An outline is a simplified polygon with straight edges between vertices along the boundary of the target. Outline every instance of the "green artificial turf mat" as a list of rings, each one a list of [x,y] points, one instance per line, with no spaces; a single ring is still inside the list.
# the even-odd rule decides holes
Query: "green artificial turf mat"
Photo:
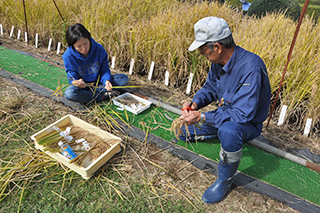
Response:
[[[65,84],[69,84],[66,75],[65,70],[44,61],[41,61],[38,59],[13,51],[0,46],[0,68],[10,72],[19,76],[26,79],[39,84],[48,88],[52,90],[56,90],[59,86]]]
[[[320,206],[320,174],[298,164],[266,152],[246,143],[243,148],[243,153],[238,171],[273,185]],[[64,69],[53,66],[50,64],[5,48],[0,46],[0,67],[5,70],[46,87],[50,89],[55,90],[59,85],[68,83]],[[117,106],[110,104],[111,107],[105,107],[105,110],[116,118],[119,116],[129,124],[141,129],[147,133],[151,133],[167,141],[171,141],[176,136],[170,131],[171,121],[164,116],[165,112],[173,119],[179,116],[167,111],[159,107],[153,105],[148,109],[138,115],[135,115],[127,111],[119,111]],[[200,141],[192,143],[187,143],[179,140],[177,144],[203,156],[218,162],[219,158],[220,144],[219,140],[214,140]]]
[[[303,166],[291,161],[272,154],[249,144],[244,144],[242,156],[238,170],[243,173],[268,183],[305,199],[316,204],[320,205],[320,198],[319,194],[320,190],[320,173],[311,170]],[[117,111],[120,116],[124,119],[129,118],[130,124],[143,130],[146,132],[151,133],[168,141],[171,141],[175,136],[169,130],[171,123],[164,115],[166,113],[172,118],[176,118],[179,116],[175,114],[156,106],[152,105],[149,109],[137,115],[127,112],[127,117],[123,111]],[[179,140],[177,144],[203,156],[216,161],[219,162],[220,141],[212,139],[212,140],[201,141],[189,143]],[[116,111],[117,106],[112,106],[113,110]]]

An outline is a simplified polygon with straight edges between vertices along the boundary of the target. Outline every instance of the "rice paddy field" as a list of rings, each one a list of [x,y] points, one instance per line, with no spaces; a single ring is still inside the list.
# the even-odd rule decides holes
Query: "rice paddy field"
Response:
[[[170,86],[185,90],[189,74],[194,72],[194,79],[192,93],[198,90],[205,81],[209,65],[197,52],[188,52],[187,47],[193,40],[193,26],[196,21],[205,16],[218,16],[224,18],[231,27],[236,43],[240,46],[261,56],[268,68],[273,93],[277,91],[287,59],[288,53],[297,24],[282,14],[270,14],[261,19],[249,18],[227,6],[204,2],[198,3],[191,3],[172,0],[160,0],[150,1],[146,0],[132,1],[117,0],[99,1],[74,0],[69,1],[61,0],[52,1],[48,0],[38,1],[39,0],[25,1],[29,42],[34,42],[36,33],[39,35],[39,45],[44,47],[48,46],[49,38],[53,39],[53,46],[56,47],[58,42],[62,42],[62,49],[66,50],[65,33],[68,26],[78,22],[84,24],[89,30],[95,40],[103,45],[110,56],[116,56],[116,66],[125,69],[129,67],[131,59],[135,60],[134,73],[142,76],[146,76],[151,63],[155,62],[154,78],[162,80],[166,71],[170,71]],[[311,137],[318,137],[320,111],[319,106],[319,48],[320,39],[319,26],[308,14],[303,20],[293,51],[277,105],[279,110],[282,105],[288,105],[287,121],[294,129],[302,132],[307,118],[312,118],[312,126]],[[14,0],[1,0],[0,21],[7,34],[14,25],[14,37],[20,29],[22,33],[26,31],[25,17],[23,4]]]
[[[59,41],[62,43],[61,51],[66,51],[65,32],[69,25],[79,22],[89,29],[93,38],[104,46],[109,55],[116,57],[116,67],[123,72],[127,72],[131,59],[135,60],[133,75],[146,80],[151,63],[156,62],[152,81],[164,81],[165,72],[170,71],[170,90],[185,91],[190,73],[195,74],[190,97],[202,86],[205,81],[210,64],[196,51],[192,53],[186,50],[194,39],[193,26],[196,21],[207,16],[216,16],[224,18],[231,27],[236,44],[259,55],[265,62],[267,66],[273,94],[273,101],[279,86],[297,23],[281,14],[270,14],[260,19],[245,16],[228,6],[205,2],[191,3],[173,0],[102,0],[98,1],[74,0],[38,0],[24,1],[25,8],[21,1],[11,0],[0,0],[0,23],[3,27],[5,36],[9,34],[14,25],[12,39],[17,39],[18,29],[22,34],[28,30],[28,43],[34,44],[36,34],[39,34],[39,48],[46,48],[51,37],[54,51]],[[39,102],[30,95],[25,94],[3,102],[4,106],[12,111],[4,111],[1,107],[2,118],[10,114],[19,114],[18,117],[10,116],[9,123],[3,126],[7,134],[1,138],[3,145],[14,139],[12,144],[2,151],[0,164],[8,165],[12,162],[19,162],[15,168],[1,168],[10,171],[5,173],[5,178],[11,182],[4,184],[5,188],[0,188],[0,198],[7,206],[1,207],[3,212],[32,211],[60,212],[77,209],[87,212],[115,212],[119,211],[162,212],[222,212],[245,211],[269,212],[294,211],[288,207],[247,191],[237,190],[228,202],[209,209],[202,205],[199,199],[206,183],[212,181],[205,174],[186,165],[177,170],[175,163],[162,165],[161,160],[167,161],[167,155],[144,144],[135,149],[127,137],[122,137],[131,155],[114,159],[111,163],[103,167],[94,179],[84,182],[67,169],[59,170],[59,164],[49,159],[29,146],[27,141],[22,136],[37,131],[63,115],[74,112],[43,100]],[[313,118],[309,137],[313,142],[315,147],[319,147],[320,87],[320,68],[319,64],[320,28],[316,18],[307,14],[302,23],[279,96],[272,122],[276,124],[282,105],[288,106],[285,124],[289,129],[302,133],[304,129],[307,118]],[[205,179],[200,181],[199,191],[194,191],[195,185],[172,185],[177,181],[183,182],[191,174],[198,174]],[[101,112],[96,108],[92,108],[85,120],[96,123]],[[113,209],[101,204],[106,199]],[[244,196],[242,204],[237,203],[238,196]],[[25,170],[30,161],[31,167],[40,169]],[[38,200],[35,206],[27,205],[34,200]],[[46,182],[44,189],[36,184]],[[188,168],[188,172],[181,174],[182,168]],[[11,198],[16,202],[15,206],[9,204]],[[171,196],[178,198],[173,200],[163,199]],[[42,191],[32,196],[32,190]],[[134,182],[135,177],[143,182],[139,183]],[[1,86],[9,87],[6,83],[1,82]],[[53,205],[58,198],[59,206]],[[196,183],[198,179],[192,179],[191,183]],[[68,200],[70,194],[77,195]],[[26,104],[32,107],[26,111]],[[93,196],[85,195],[86,190]],[[253,206],[248,206],[243,204],[248,202]],[[16,150],[12,147],[24,147]],[[24,42],[23,35],[19,41]],[[5,97],[8,92],[0,94]],[[130,180],[136,185],[131,186]],[[173,176],[167,177],[168,172]]]

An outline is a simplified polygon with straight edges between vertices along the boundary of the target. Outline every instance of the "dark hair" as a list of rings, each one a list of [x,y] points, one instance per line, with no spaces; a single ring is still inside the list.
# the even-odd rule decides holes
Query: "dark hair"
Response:
[[[232,34],[227,37],[218,41],[212,42],[207,42],[205,45],[209,47],[211,51],[212,50],[213,50],[214,43],[218,43],[222,45],[228,49],[233,48],[231,47],[235,46],[235,44]]]
[[[81,37],[88,38],[91,44],[91,35],[89,31],[81,24],[80,23],[76,23],[68,28],[66,34],[66,40],[68,44],[68,46],[74,48],[73,46]]]

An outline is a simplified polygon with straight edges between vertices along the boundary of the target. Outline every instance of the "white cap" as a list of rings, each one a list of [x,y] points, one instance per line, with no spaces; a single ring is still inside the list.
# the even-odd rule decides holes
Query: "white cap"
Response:
[[[198,48],[208,42],[215,42],[225,38],[231,35],[231,31],[230,28],[224,19],[216,17],[207,17],[198,21],[194,26],[195,37],[195,41],[194,41],[187,50],[192,51]]]

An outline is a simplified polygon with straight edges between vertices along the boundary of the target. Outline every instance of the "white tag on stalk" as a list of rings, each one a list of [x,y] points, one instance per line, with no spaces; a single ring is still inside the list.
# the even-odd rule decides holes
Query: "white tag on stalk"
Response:
[[[0,25],[0,32],[2,36],[3,34],[3,27],[1,23]]]
[[[130,63],[129,74],[130,75],[132,75],[134,64],[134,59],[132,58]]]
[[[165,74],[165,85],[168,86],[169,84],[169,74],[170,76],[169,71],[166,71]]]
[[[69,135],[71,131],[70,132],[71,128],[69,127],[67,127],[65,131],[60,132],[59,134],[65,138],[65,141],[66,139],[69,143],[73,138],[73,137]]]
[[[87,141],[83,138],[81,139],[76,140],[76,143],[81,143]]]
[[[115,57],[113,55],[112,59],[111,68],[114,69],[115,67]]]
[[[302,135],[307,136],[308,136],[311,128],[312,120],[311,118],[308,118],[306,122],[306,125],[304,130],[304,134]]]
[[[61,131],[59,134],[64,137],[67,137],[68,135],[65,131]]]
[[[25,32],[25,42],[28,42],[27,32]]]
[[[152,60],[151,64],[148,76],[148,80],[151,80],[152,78],[154,68],[155,62],[153,61]]]
[[[190,74],[187,86],[186,93],[186,94],[190,94],[192,82],[193,80],[194,73],[190,73]]]
[[[10,38],[13,36],[14,26],[12,26],[10,34]]]
[[[288,105],[287,107],[287,105],[283,105],[282,109],[281,110],[278,122],[277,126],[278,125],[279,126],[283,124],[284,122],[284,120]]]
[[[61,132],[61,129],[55,126],[54,126],[50,128],[46,131],[49,132],[55,130],[55,131],[60,132]]]
[[[48,47],[48,51],[52,50],[51,49],[52,42],[52,38],[50,38],[49,41]]]
[[[71,130],[71,127],[67,127],[65,131],[63,131],[67,134],[70,134]]]
[[[86,141],[85,141],[82,143],[86,151],[87,149],[87,151],[90,150],[90,148],[91,148],[89,143]]]

